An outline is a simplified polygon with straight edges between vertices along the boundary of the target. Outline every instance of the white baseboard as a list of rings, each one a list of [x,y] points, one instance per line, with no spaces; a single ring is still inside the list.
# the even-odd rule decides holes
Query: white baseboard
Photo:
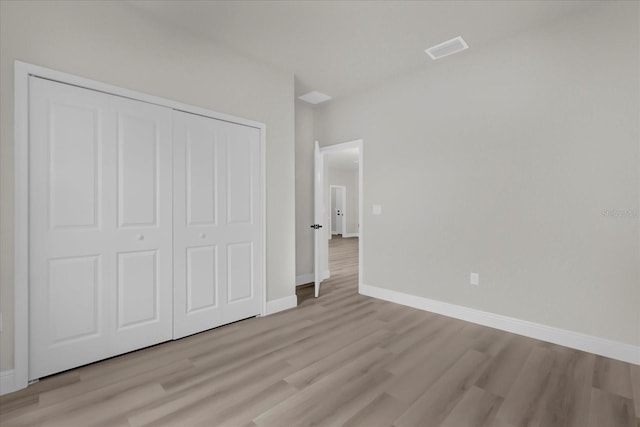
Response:
[[[548,342],[596,354],[634,364],[640,365],[640,346],[636,346],[576,332],[518,319],[439,301],[363,284],[359,290],[360,294],[439,314],[494,328]]]
[[[307,273],[309,274],[305,274],[297,276],[296,277],[296,286],[298,286],[310,283],[314,283],[315,281],[315,277],[314,273]],[[320,279],[321,281],[329,278],[330,276],[330,270],[325,270],[321,272]]]
[[[275,300],[267,301],[266,308],[266,314],[264,315],[269,315],[277,313],[286,310],[297,307],[297,297],[294,293],[294,295],[289,296]]]
[[[357,233],[345,233],[341,236],[344,238],[346,238],[359,237],[359,233],[355,232]]]
[[[309,274],[305,274],[297,276],[296,277],[296,286],[299,286],[304,284],[313,283],[315,282],[315,278],[314,273],[307,273]],[[330,272],[329,270],[325,270],[321,272],[320,279],[321,281],[329,278],[330,276]]]
[[[8,370],[0,372],[0,395],[8,394],[19,389],[15,384],[14,375],[14,370]]]
[[[313,273],[307,273],[309,274],[305,274],[297,276],[296,277],[296,286],[299,286],[305,284],[312,283],[316,280]]]

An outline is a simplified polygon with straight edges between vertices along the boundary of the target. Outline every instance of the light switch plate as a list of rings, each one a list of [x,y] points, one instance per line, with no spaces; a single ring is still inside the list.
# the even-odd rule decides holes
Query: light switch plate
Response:
[[[475,285],[479,285],[479,274],[477,273],[471,273],[470,276],[470,284]]]
[[[372,214],[375,215],[381,215],[382,213],[382,206],[378,204],[374,204],[373,206],[372,204]]]

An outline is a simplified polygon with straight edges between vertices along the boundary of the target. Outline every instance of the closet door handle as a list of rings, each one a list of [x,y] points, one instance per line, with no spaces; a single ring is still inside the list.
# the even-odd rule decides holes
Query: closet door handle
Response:
[[[142,234],[138,234],[136,237],[137,240],[140,241],[144,240],[144,235]]]

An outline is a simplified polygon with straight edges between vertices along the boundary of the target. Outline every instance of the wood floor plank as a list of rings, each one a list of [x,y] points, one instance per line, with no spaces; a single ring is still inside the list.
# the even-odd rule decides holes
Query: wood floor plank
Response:
[[[80,406],[66,412],[48,415],[41,425],[44,427],[57,426],[91,426],[106,423],[110,425],[115,424],[113,407],[117,407],[121,411],[126,412],[130,411],[161,398],[166,395],[164,390],[158,383],[149,383],[133,388],[122,393],[116,394],[107,399],[95,403],[90,406]]]
[[[557,355],[551,374],[549,386],[544,395],[536,417],[542,425],[561,425],[569,427],[581,427],[587,424],[588,408],[590,404],[589,384],[592,384],[595,361],[595,356],[584,352],[555,346],[552,350]]]
[[[415,309],[411,309],[411,310],[401,314],[395,318],[388,321],[386,327],[391,330],[401,335],[405,333],[409,330],[414,329],[418,325],[426,321],[425,313]]]
[[[635,412],[635,416],[640,420],[640,365],[630,365],[633,396]]]
[[[442,317],[429,317],[421,319],[423,320],[402,333],[398,331],[391,326],[387,325],[391,330],[395,331],[394,338],[390,339],[388,343],[384,345],[384,348],[396,354],[402,354],[406,352],[411,348],[428,339],[437,335],[446,325],[446,319]]]
[[[277,372],[257,378],[253,378],[240,389],[236,387],[228,392],[222,393],[218,392],[198,402],[193,403],[160,419],[148,424],[154,426],[167,426],[186,425],[191,426],[230,423],[235,420],[244,421],[258,415],[267,409],[283,401],[295,393],[295,389],[280,379],[284,373],[292,371],[290,366],[283,371]],[[213,383],[212,388],[217,387]]]
[[[49,391],[60,389],[72,384],[78,383],[81,380],[77,370],[72,370],[50,377],[45,381],[41,381],[34,383],[27,388],[0,397],[0,426],[3,422],[35,410],[39,405],[41,395]]]
[[[471,387],[479,374],[479,369],[486,363],[489,358],[486,354],[473,350],[469,350],[446,372],[414,402],[404,414],[395,421],[394,425],[398,427],[423,426],[439,426]]]
[[[447,323],[438,329],[427,335],[420,340],[407,347],[397,355],[395,362],[388,370],[396,375],[401,374],[409,371],[419,364],[421,364],[425,361],[426,357],[435,354],[444,349],[449,354],[441,359],[447,359],[451,363],[453,358],[457,359],[462,353],[468,349],[467,344],[462,344],[462,340],[454,338],[462,334],[465,327],[464,323]],[[443,346],[447,342],[453,342],[458,343],[455,348]]]
[[[279,405],[265,412],[253,420],[255,424],[262,427],[267,426],[315,425],[334,412],[337,406],[342,404],[341,400],[336,398],[340,394],[344,399],[348,393],[351,397],[353,393],[361,393],[377,381],[389,377],[388,373],[375,369],[392,357],[391,353],[377,348],[363,354],[319,381],[305,388]],[[316,396],[324,396],[317,400]]]
[[[385,383],[390,379],[390,375],[384,370],[375,370],[362,375],[356,380],[347,384],[336,393],[327,396],[326,400],[323,399],[318,406],[313,408],[308,415],[305,414],[304,424],[331,427],[344,425],[348,420],[352,418],[381,394]]]
[[[409,405],[393,397],[386,393],[382,393],[376,398],[350,418],[343,424],[346,427],[358,427],[362,426],[373,427],[387,427],[392,425],[394,420],[407,410]]]
[[[633,394],[631,382],[631,377],[630,364],[600,356],[596,358],[595,370],[593,377],[593,386],[595,387],[629,399],[633,399]]]
[[[496,418],[505,424],[520,425],[531,425],[538,410],[541,401],[548,388],[551,381],[551,373],[554,360],[554,355],[551,350],[540,347],[534,347],[518,375],[515,381],[498,412]]]
[[[286,360],[293,365],[298,366],[307,366],[317,361],[322,358],[330,355],[350,344],[354,341],[371,333],[382,328],[384,326],[376,321],[369,321],[358,325],[358,327],[349,330],[344,333],[332,333],[325,339],[315,341],[316,343],[315,348],[311,351],[307,351],[297,352],[293,355],[287,356]]]
[[[425,346],[411,349],[410,363],[400,355],[394,360],[394,364],[389,368],[391,372],[399,373],[393,383],[388,389],[388,393],[408,403],[412,403],[443,374],[465,353],[469,350],[474,337],[470,330],[466,329],[462,323],[455,323],[444,328],[441,334],[427,341]]]
[[[35,408],[34,410],[15,418],[3,422],[3,427],[7,426],[42,425],[49,420],[56,420],[64,425],[67,414],[71,414],[86,408],[100,410],[105,403],[117,402],[115,405],[107,404],[108,408],[112,411],[116,408],[121,408],[116,404],[123,398],[129,398],[134,401],[142,396],[139,392],[150,387],[154,390],[158,390],[157,384],[130,384],[126,382],[119,382],[81,395],[71,399],[52,405],[40,408]]]
[[[275,357],[260,357],[236,364],[222,365],[214,369],[204,369],[197,367],[189,370],[181,371],[163,378],[158,382],[170,393],[196,388],[208,383],[215,382],[222,384],[228,381],[233,381],[238,379],[252,371],[267,371],[283,365],[283,361]]]
[[[477,380],[476,385],[482,389],[502,397],[506,397],[509,391],[532,349],[532,343],[513,335],[506,345],[493,359]]]
[[[379,346],[387,337],[392,336],[390,332],[384,329],[380,329],[354,342],[306,367],[285,378],[285,381],[299,389],[302,389],[316,382],[344,364],[357,357],[361,354]]]
[[[473,385],[444,420],[440,427],[481,427],[493,425],[493,421],[498,409],[502,403],[503,398],[481,389]]]
[[[279,404],[295,394],[298,390],[285,381],[281,380],[273,384],[256,394],[221,405],[219,409],[209,417],[202,420],[194,425],[210,426],[213,422],[218,426],[223,426],[234,427],[240,425],[247,419],[252,419],[271,408]],[[250,423],[255,426],[253,422]]]
[[[613,393],[594,387],[592,390],[589,414],[589,422],[588,426],[593,427],[611,426],[622,427],[634,427],[636,423],[636,419],[634,415],[633,402],[629,399]]]
[[[123,381],[119,378],[114,380],[108,379],[96,379],[80,381],[57,389],[48,391],[40,395],[39,407],[44,407],[71,400],[75,397],[104,387],[113,384],[121,383]],[[142,385],[163,377],[177,373],[187,371],[193,369],[193,364],[187,359],[183,359],[176,362],[147,371],[136,372],[132,372],[127,379],[127,384],[131,385]]]
[[[186,422],[186,418],[199,416],[198,411],[206,410],[210,407],[219,404],[237,394],[247,393],[247,388],[261,387],[267,384],[274,384],[281,378],[291,373],[291,366],[280,360],[261,370],[244,370],[240,372],[229,373],[218,378],[212,378],[207,381],[198,381],[187,388],[168,392],[166,397],[159,399],[140,409],[132,412],[129,418],[130,424],[134,426],[159,425],[176,425]]]
[[[67,427],[162,426],[182,427],[199,426],[257,427],[262,426],[377,426],[406,425],[458,427],[482,425],[497,427],[536,426],[593,426],[604,427],[640,425],[640,367],[373,298],[358,294],[357,239],[334,238],[330,243],[331,278],[323,282],[319,299],[313,297],[313,286],[297,288],[299,307],[266,317],[252,318],[45,378],[26,389],[0,397],[0,423],[2,427],[56,425]]]

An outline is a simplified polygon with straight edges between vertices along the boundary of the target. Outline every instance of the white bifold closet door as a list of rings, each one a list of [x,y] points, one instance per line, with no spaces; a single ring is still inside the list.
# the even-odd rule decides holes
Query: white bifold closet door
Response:
[[[30,380],[167,340],[172,339],[172,262],[171,109],[37,78],[30,77],[30,219]],[[243,249],[238,249],[234,256],[244,256]]]
[[[260,170],[260,129],[192,114],[174,111],[173,119],[174,129],[173,143],[174,187],[174,339],[242,319],[261,314],[262,243],[261,214],[262,194]]]

